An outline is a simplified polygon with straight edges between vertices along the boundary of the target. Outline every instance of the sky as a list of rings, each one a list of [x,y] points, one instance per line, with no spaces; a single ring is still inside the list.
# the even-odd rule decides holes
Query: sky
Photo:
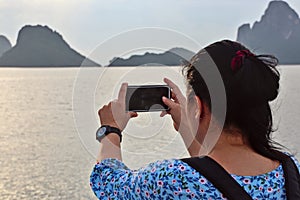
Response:
[[[259,20],[268,6],[269,0],[163,0],[0,0],[0,35],[6,36],[14,46],[19,31],[23,26],[28,24],[33,25],[39,24],[48,26],[52,29],[60,33],[70,46],[79,52],[85,55],[89,55],[104,42],[127,31],[138,29],[145,27],[154,27],[163,29],[172,30],[193,39],[197,42],[198,46],[203,47],[215,41],[222,39],[231,39],[235,41],[238,27],[246,22],[252,24]],[[286,0],[293,9],[300,13],[300,0]],[[107,61],[112,56],[120,56],[114,55],[116,51],[110,49],[104,57]],[[130,41],[126,40],[119,45],[126,46],[130,46]],[[151,33],[149,34],[145,39],[150,39]],[[190,49],[196,52],[197,49]],[[165,41],[159,41],[163,44]]]

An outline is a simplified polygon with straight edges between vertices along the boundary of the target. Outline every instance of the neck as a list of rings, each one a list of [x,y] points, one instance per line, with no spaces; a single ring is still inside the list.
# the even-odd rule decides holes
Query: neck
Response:
[[[208,155],[210,157],[217,161],[220,164],[230,173],[240,175],[258,175],[256,174],[267,172],[275,168],[278,164],[278,162],[275,162],[255,152],[251,147],[246,139],[242,135],[240,132],[233,132],[223,131],[217,143],[213,149]]]
[[[250,146],[247,140],[243,137],[242,133],[236,130],[234,131],[222,131],[222,132],[215,146],[209,154],[209,155],[226,159],[227,158],[234,157],[238,155],[245,155],[245,153],[255,153],[255,152]]]

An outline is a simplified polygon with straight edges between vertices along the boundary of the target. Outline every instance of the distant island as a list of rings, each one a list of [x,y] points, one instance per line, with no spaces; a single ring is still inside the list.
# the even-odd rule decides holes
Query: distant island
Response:
[[[109,67],[118,66],[177,66],[181,65],[185,62],[190,60],[191,58],[195,53],[186,49],[176,47],[178,48],[173,48],[165,52],[161,53],[152,53],[146,52],[145,54],[141,55],[134,55],[130,57],[127,59],[117,57],[110,61],[109,66],[108,64]]]
[[[48,27],[39,25],[33,26],[27,25],[22,28],[19,32],[16,44],[14,47],[7,48],[3,50],[3,54],[0,58],[0,66],[11,67],[62,67],[85,66],[100,66],[99,64],[91,60],[80,54],[73,49],[68,45],[60,34],[54,31]],[[0,46],[4,46],[2,44],[4,40],[0,38]]]
[[[12,46],[10,42],[5,36],[1,35],[0,36],[0,58],[3,54],[3,53],[7,51],[12,48]]]
[[[71,48],[69,44],[63,39],[62,35],[47,26],[37,25],[34,26],[26,25],[19,31],[16,44],[13,48],[8,39],[4,36],[0,36],[0,67],[66,67],[89,66],[101,66],[101,65],[87,58]],[[193,52],[183,48],[176,47],[162,53],[151,53],[147,52],[143,55],[134,55],[127,59],[117,57],[110,61],[108,67],[119,66],[175,66],[182,65],[185,61],[189,61],[194,54]]]
[[[101,66],[101,65],[74,50],[63,38],[62,35],[47,26],[37,25],[26,25],[19,31],[16,43],[13,47],[11,43],[5,36],[0,35],[0,67],[56,67]],[[276,56],[279,60],[281,64],[300,64],[300,18],[296,11],[289,6],[289,4],[283,1],[275,0],[270,2],[267,8],[259,21],[256,21],[251,27],[250,23],[244,24],[238,28],[237,41],[242,43],[257,54],[271,54]],[[142,55],[133,55],[128,58],[115,57],[109,62],[108,67],[121,66],[175,66],[182,65],[185,61],[189,61],[195,53],[186,49],[180,47],[176,47],[161,53],[153,53],[147,52]]]
[[[279,60],[281,64],[300,64],[300,20],[298,15],[289,5],[289,4],[283,1],[271,1],[268,6],[265,12],[260,21],[256,21],[251,29],[250,24],[245,24],[238,28],[238,32],[237,41],[241,42],[252,50],[259,54],[264,53],[275,55]]]

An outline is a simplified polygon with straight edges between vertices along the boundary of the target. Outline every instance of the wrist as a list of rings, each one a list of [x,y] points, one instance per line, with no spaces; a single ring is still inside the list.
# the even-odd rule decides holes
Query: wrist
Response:
[[[118,134],[118,133],[111,132],[111,133],[107,135],[102,139],[100,143],[103,144],[109,144],[107,143],[115,145],[120,146],[121,140],[119,135]]]
[[[96,132],[96,139],[100,142],[102,142],[103,139],[111,135],[115,135],[110,137],[108,138],[111,138],[114,142],[118,141],[120,143],[122,141],[122,137],[121,130],[119,128],[108,125],[102,125]],[[117,139],[114,138],[117,136]]]

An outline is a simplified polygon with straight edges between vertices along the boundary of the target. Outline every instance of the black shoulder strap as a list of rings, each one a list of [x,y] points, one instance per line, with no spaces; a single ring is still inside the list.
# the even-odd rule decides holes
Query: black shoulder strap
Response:
[[[231,200],[252,200],[251,196],[245,191],[239,183],[235,181],[233,177],[228,173],[227,173],[225,169],[215,161],[212,159],[206,156],[202,157],[195,157],[183,159],[180,159],[192,167],[205,177],[209,181],[227,198]]]
[[[282,164],[283,169],[285,178],[285,185],[287,197],[288,200],[299,200],[300,198],[300,176],[298,168],[295,163],[290,156],[280,152],[277,152],[279,160]]]

